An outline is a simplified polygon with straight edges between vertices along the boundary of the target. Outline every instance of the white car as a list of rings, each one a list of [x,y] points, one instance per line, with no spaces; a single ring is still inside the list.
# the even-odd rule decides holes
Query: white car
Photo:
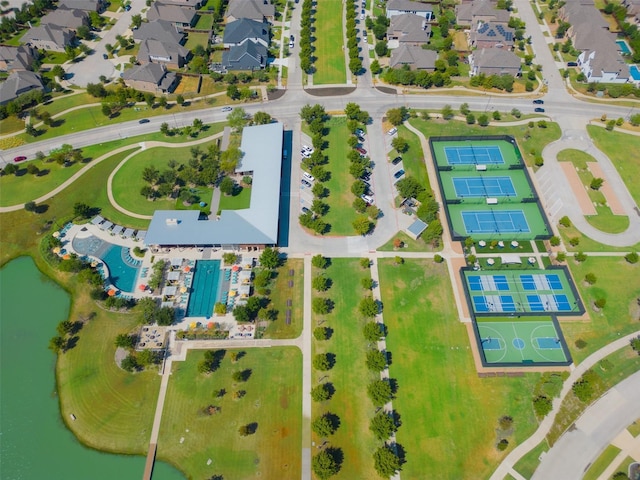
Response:
[[[301,150],[301,156],[304,158],[308,158],[312,155],[306,150]]]
[[[309,153],[310,154],[314,153],[314,151],[313,147],[307,145],[303,145],[302,147],[302,151],[305,151]]]
[[[229,112],[233,110],[233,107],[227,106],[226,106],[221,109],[222,112]]]
[[[312,175],[306,172],[303,172],[302,177],[303,175],[303,179],[309,182],[313,182],[315,179]]]
[[[363,194],[364,195],[361,195],[362,200],[364,200],[368,205],[372,205],[374,204],[374,200],[371,196]]]
[[[392,136],[396,134],[397,132],[397,127],[396,129],[395,127],[391,129],[386,133],[390,136]]]

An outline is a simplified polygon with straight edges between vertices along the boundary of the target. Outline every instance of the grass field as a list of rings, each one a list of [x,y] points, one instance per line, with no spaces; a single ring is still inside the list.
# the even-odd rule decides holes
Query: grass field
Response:
[[[354,180],[349,171],[349,163],[346,157],[350,149],[346,141],[349,136],[345,117],[333,117],[327,123],[330,132],[326,138],[328,146],[324,153],[329,157],[329,163],[324,167],[331,173],[331,177],[325,184],[331,194],[324,200],[329,206],[329,210],[324,219],[331,227],[328,235],[354,235],[352,223],[359,214],[351,207],[355,197],[350,189]]]
[[[640,175],[640,137],[635,136],[613,131],[609,132],[602,128],[594,126],[587,126],[587,130],[597,147],[607,155],[615,166],[628,189],[635,202],[640,205],[640,184],[636,180]],[[623,145],[626,147],[621,149],[619,145]]]
[[[588,237],[583,234],[573,226],[567,227],[558,226],[560,227],[558,229],[563,240],[565,248],[569,251],[580,251],[603,252],[628,252],[632,250],[640,251],[640,243],[629,247],[615,247],[602,244]],[[575,247],[570,245],[568,242],[569,239],[575,237],[579,238],[579,244]]]
[[[114,176],[112,187],[115,200],[126,209],[139,214],[152,215],[155,210],[176,208],[177,204],[183,205],[174,199],[161,198],[154,201],[149,201],[140,194],[142,187],[148,184],[142,178],[142,171],[147,167],[154,166],[161,172],[167,169],[167,164],[171,159],[175,160],[180,164],[186,164],[190,157],[190,147],[176,148],[166,148],[158,147],[142,151],[127,161]],[[208,203],[211,201],[212,189],[202,187],[200,194],[201,201]],[[199,146],[205,152],[208,144],[206,143]]]
[[[188,354],[186,361],[173,363],[173,372],[168,387],[158,444],[158,456],[178,467],[191,478],[208,478],[217,474],[231,479],[260,477],[265,478],[298,479],[301,474],[301,353],[296,347],[274,348],[264,349],[257,348],[244,351],[244,355],[234,365],[229,357],[233,350],[228,350],[217,371],[207,376],[198,372],[197,366],[204,356],[204,351],[193,351]],[[256,433],[245,437],[239,436],[238,427],[254,422],[258,425]],[[231,378],[233,373],[245,369],[251,370],[250,378],[245,382],[235,383]],[[221,407],[220,413],[209,415],[201,411],[210,405]],[[240,399],[233,399],[233,393],[242,390],[246,392]],[[225,388],[224,396],[218,397],[213,393]],[[208,459],[213,461],[207,466]]]
[[[528,479],[530,479],[540,463],[539,457],[543,452],[547,452],[549,448],[546,440],[544,440],[531,450],[525,455],[514,465],[514,469],[523,476]]]
[[[74,320],[95,315],[80,331],[77,346],[58,357],[57,374],[57,388],[60,393],[61,417],[67,420],[72,412],[80,420],[69,425],[81,441],[91,447],[103,450],[133,454],[146,454],[152,425],[155,404],[160,385],[160,377],[155,370],[133,375],[122,370],[114,362],[115,347],[114,340],[119,333],[127,333],[138,324],[135,314],[119,315],[102,310],[90,299],[86,287],[75,283],[68,275],[66,280],[75,287],[72,310],[69,319]]]
[[[238,187],[238,191],[233,195],[229,196],[222,194],[220,198],[220,202],[219,207],[220,210],[236,210],[249,208],[250,204],[251,196],[251,187]]]
[[[418,180],[425,188],[430,188],[429,179],[425,163],[424,156],[419,138],[404,126],[398,126],[398,136],[406,140],[408,144],[408,150],[402,155],[402,164],[407,176],[412,176]],[[395,149],[390,156],[390,160],[394,159],[396,154]]]
[[[527,165],[533,168],[535,157],[541,154],[542,150],[547,144],[560,138],[561,134],[560,129],[557,124],[547,121],[547,128],[530,128],[526,125],[507,127],[500,126],[482,127],[475,125],[469,125],[460,121],[447,121],[435,119],[425,120],[415,118],[410,120],[411,124],[422,132],[428,138],[434,136],[488,135],[512,135],[517,141],[519,149]]]
[[[209,36],[207,33],[198,33],[192,32],[187,35],[187,39],[184,46],[186,49],[191,51],[195,49],[197,45],[201,45],[205,50],[208,46]],[[212,19],[212,15],[204,15],[200,18],[204,17]]]
[[[442,478],[445,471],[447,478],[485,478],[493,471],[504,455],[496,450],[498,419],[503,415],[513,416],[514,434],[508,437],[511,444],[519,442],[528,437],[537,427],[531,406],[531,392],[539,375],[534,373],[518,378],[478,378],[470,350],[467,330],[458,320],[446,264],[436,264],[431,260],[406,260],[403,265],[397,267],[392,259],[383,259],[379,263],[385,322],[388,328],[387,346],[393,359],[390,369],[391,377],[398,379],[399,391],[393,406],[402,417],[402,425],[397,434],[397,440],[407,450],[407,462],[402,469],[402,476],[408,478]]]
[[[640,318],[640,308],[637,304],[637,300],[640,296],[640,283],[621,280],[640,277],[640,264],[632,265],[627,262],[621,257],[588,257],[585,262],[578,264],[572,259],[567,262],[584,303],[585,307],[591,318],[591,322],[564,322],[562,328],[575,361],[579,362],[591,353],[614,340],[620,335],[632,332],[638,328],[638,318]],[[604,308],[598,312],[594,311],[594,301],[599,298],[605,298],[607,302]],[[596,274],[597,280],[594,285],[585,285],[584,278],[586,274],[590,272]],[[587,347],[581,350],[576,349],[574,343],[579,337],[587,342]]]
[[[323,319],[327,319],[323,325],[334,329],[330,339],[326,341],[314,341],[314,354],[328,352],[336,354],[336,364],[329,372],[313,371],[313,386],[317,385],[320,378],[327,376],[327,382],[331,382],[336,390],[334,395],[330,400],[320,403],[313,403],[312,419],[328,411],[337,415],[340,419],[341,425],[335,434],[329,438],[331,446],[343,449],[344,461],[339,474],[332,478],[339,480],[349,480],[357,478],[367,479],[378,478],[373,468],[372,455],[378,444],[369,429],[369,419],[373,416],[375,409],[366,394],[366,387],[369,382],[380,377],[371,373],[365,366],[367,343],[362,334],[362,328],[365,323],[357,312],[357,305],[365,292],[361,286],[361,279],[369,276],[369,270],[360,268],[358,259],[338,259],[334,258],[325,273],[334,283],[325,295],[335,303],[333,312],[325,316],[314,315],[314,326]],[[319,440],[314,434],[313,441]]]
[[[13,115],[1,120],[0,121],[0,131],[3,135],[21,130],[25,128],[25,124],[24,120],[19,118]]]
[[[302,259],[293,259],[289,258],[277,271],[277,276],[272,282],[270,295],[271,301],[270,308],[274,308],[278,311],[278,315],[277,319],[269,324],[264,334],[265,338],[296,338],[302,333],[303,321],[303,290],[304,284],[303,280],[304,266]],[[291,309],[291,324],[287,325],[285,321],[287,309]],[[292,305],[287,307],[287,300],[292,299]],[[293,280],[293,287],[289,287],[289,280]],[[293,275],[289,275],[290,270],[294,271]]]
[[[583,480],[597,480],[604,471],[612,462],[621,450],[613,445],[608,445],[605,449],[595,461],[591,465],[584,475]]]
[[[316,4],[315,21],[312,25],[317,29],[313,33],[316,59],[314,65],[316,70],[313,76],[313,84],[343,84],[346,80],[346,69],[344,52],[343,29],[343,3],[339,0],[325,0]]]
[[[381,251],[395,251],[394,242],[396,238],[400,239],[405,245],[400,251],[411,252],[419,252],[426,251],[430,252],[442,250],[442,245],[435,249],[429,244],[427,244],[420,239],[414,240],[405,233],[400,231],[395,234],[393,238],[376,250]]]

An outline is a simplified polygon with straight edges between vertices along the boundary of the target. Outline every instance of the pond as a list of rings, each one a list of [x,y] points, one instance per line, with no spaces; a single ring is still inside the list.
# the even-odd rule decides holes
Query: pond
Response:
[[[49,339],[56,335],[56,325],[69,317],[70,301],[69,294],[39,272],[31,257],[22,257],[12,261],[0,270],[0,362],[3,367],[0,379],[0,454],[3,480],[38,479],[91,480],[139,480],[144,470],[145,458],[141,456],[130,456],[102,453],[82,446],[64,424],[60,415],[55,383],[55,356],[48,348]],[[177,480],[185,477],[170,465],[156,462],[153,480]]]

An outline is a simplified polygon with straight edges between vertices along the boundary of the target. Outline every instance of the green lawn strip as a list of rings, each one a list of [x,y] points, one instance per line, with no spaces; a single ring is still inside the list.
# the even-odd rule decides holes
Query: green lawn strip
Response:
[[[633,437],[636,437],[640,435],[640,419],[637,419],[635,422],[631,423],[627,429]]]
[[[530,128],[526,125],[510,126],[497,126],[481,127],[477,125],[469,125],[461,121],[446,121],[437,119],[425,120],[415,118],[410,120],[411,124],[422,132],[426,138],[434,136],[492,135],[511,135],[516,139],[523,158],[528,166],[533,166],[535,157],[540,155],[543,149],[547,144],[560,138],[561,132],[557,124],[550,122],[546,122],[547,128]]]
[[[143,170],[147,167],[154,166],[161,172],[168,169],[167,163],[171,160],[175,160],[180,164],[186,164],[191,157],[190,152],[191,147],[173,148],[157,147],[141,151],[125,163],[115,175],[112,183],[113,195],[117,203],[124,208],[135,213],[146,215],[152,215],[155,210],[172,209],[183,203],[175,199],[163,198],[152,201],[148,200],[140,194],[142,187],[149,184],[142,179]],[[212,188],[202,188],[200,200],[209,204],[212,196]],[[201,150],[206,151],[208,143],[198,145]]]
[[[398,127],[398,136],[406,140],[408,144],[408,149],[404,154],[400,154],[402,157],[402,164],[407,176],[412,176],[418,180],[425,188],[430,188],[429,179],[425,163],[424,156],[419,138],[404,126]],[[393,149],[390,160],[394,159],[397,153]]]
[[[323,199],[329,206],[329,210],[324,219],[331,227],[328,235],[354,235],[352,223],[359,214],[351,207],[355,197],[351,191],[351,186],[354,180],[349,171],[349,162],[346,157],[350,149],[347,142],[349,134],[346,124],[346,117],[332,117],[326,124],[329,129],[329,134],[325,138],[328,143],[328,148],[323,152],[329,157],[329,163],[324,167],[331,173],[331,177],[325,184],[330,192],[327,198]]]
[[[621,451],[621,450],[613,445],[608,445],[605,449],[599,456],[591,465],[583,477],[583,480],[597,480],[607,467],[612,463],[615,458]]]
[[[357,311],[358,303],[365,293],[361,285],[361,279],[370,276],[369,270],[359,266],[359,259],[332,258],[330,267],[324,271],[325,275],[333,281],[333,285],[323,296],[330,298],[335,304],[333,311],[327,316],[314,315],[314,326],[326,319],[322,325],[334,329],[330,340],[322,341],[313,340],[314,354],[329,352],[336,355],[336,364],[329,372],[313,371],[312,385],[316,386],[321,378],[328,377],[326,381],[332,383],[335,388],[335,395],[326,402],[312,404],[312,420],[328,411],[340,417],[340,426],[335,434],[328,439],[332,447],[341,448],[345,458],[339,474],[334,477],[336,480],[360,478],[378,478],[373,466],[373,453],[381,442],[377,442],[369,429],[369,422],[376,409],[367,396],[366,389],[368,384],[379,377],[368,370],[365,364],[367,343],[362,333],[362,329],[365,323]],[[322,441],[314,433],[312,439],[317,444]],[[314,296],[321,295],[314,291]]]
[[[346,80],[346,71],[343,36],[343,3],[339,0],[325,0],[317,4],[315,18],[313,25],[316,29],[313,33],[316,59],[314,65],[316,70],[313,76],[313,84],[344,84]]]
[[[296,338],[302,333],[303,319],[303,281],[304,265],[302,259],[287,259],[283,266],[278,269],[276,278],[272,281],[270,297],[271,301],[269,308],[274,308],[279,312],[276,320],[269,323],[263,337],[270,338]],[[286,323],[286,310],[291,309],[291,322],[288,326]],[[291,306],[287,306],[287,300],[291,300]],[[293,281],[293,287],[289,286],[289,281]],[[289,270],[293,270],[293,275],[289,275]]]
[[[569,227],[558,226],[559,233],[563,240],[565,248],[569,251],[611,252],[628,252],[633,250],[640,251],[640,243],[633,246],[625,247],[616,247],[602,244],[586,236],[572,225]],[[579,243],[576,247],[569,245],[569,238],[579,238]]]
[[[49,112],[52,116],[71,108],[81,106],[98,103],[99,104],[101,99],[92,96],[86,93],[80,93],[76,94],[57,97],[52,101],[45,104],[38,108],[38,112]]]
[[[632,463],[636,463],[636,460],[628,456],[617,466],[616,472],[623,472],[626,474],[628,474],[629,467]],[[611,480],[614,480],[612,475]]]
[[[391,259],[381,259],[379,263],[385,323],[388,327],[387,346],[393,359],[390,369],[390,377],[398,379],[399,391],[393,403],[403,422],[397,433],[397,441],[407,450],[407,460],[401,475],[408,478],[463,478],[471,471],[476,478],[487,478],[505,455],[498,452],[495,446],[499,439],[497,435],[498,419],[504,415],[512,416],[514,432],[506,437],[513,446],[529,436],[537,427],[531,404],[531,393],[540,374],[534,373],[518,378],[478,378],[469,346],[468,330],[458,320],[446,264],[436,264],[431,260],[406,260],[400,267]]]
[[[82,317],[95,316],[88,321],[79,333],[79,340],[76,347],[59,356],[57,364],[57,388],[60,400],[62,417],[81,442],[96,449],[129,454],[146,454],[151,431],[155,405],[160,385],[160,377],[156,369],[135,374],[128,373],[118,367],[114,359],[116,349],[114,342],[117,335],[130,332],[138,324],[135,314],[115,314],[99,308],[89,298],[86,285],[75,285],[73,307],[69,319],[74,321]],[[70,414],[74,414],[78,421],[69,423]]]
[[[592,353],[618,338],[637,329],[637,319],[639,315],[637,303],[637,299],[640,295],[640,284],[636,282],[623,280],[637,278],[640,274],[640,265],[629,264],[623,257],[588,257],[584,263],[577,263],[572,259],[568,260],[568,264],[586,309],[591,318],[591,322],[581,322],[569,321],[563,322],[562,328],[573,356],[575,362],[578,363]],[[598,312],[594,311],[594,301],[599,298],[606,298],[606,306]],[[594,273],[597,279],[595,285],[585,285],[584,278],[587,273]],[[587,342],[587,346],[580,351],[575,346],[575,341],[579,338]]]
[[[299,478],[301,473],[301,352],[293,347],[263,349],[227,350],[218,370],[208,375],[199,373],[197,367],[204,355],[204,351],[190,351],[185,362],[174,362],[165,402],[158,444],[158,456],[182,470],[188,478],[209,478],[216,474],[229,478]],[[256,433],[244,437],[239,435],[238,427],[257,422]],[[252,372],[247,382],[233,382],[232,373],[248,369]],[[220,407],[220,411],[211,415],[202,412],[210,405]],[[231,353],[243,351],[244,355],[234,364],[231,360]],[[243,390],[247,393],[239,399],[233,399],[234,392]],[[218,399],[215,392],[224,389],[226,393]]]
[[[0,121],[0,132],[4,135],[21,130],[25,128],[25,124],[24,120],[19,118],[13,115],[1,120]]]
[[[594,126],[587,126],[587,130],[597,147],[608,156],[611,161],[618,171],[620,175],[636,204],[640,204],[640,185],[637,179],[640,178],[640,137],[613,131],[609,132],[602,128]],[[619,147],[624,144],[624,148]]]
[[[599,214],[592,216],[584,216],[590,224],[601,231],[609,233],[620,233],[626,231],[630,223],[629,217],[625,215],[614,215],[609,207],[605,206],[597,206],[596,210]]]
[[[549,450],[546,440],[544,440],[526,454],[514,465],[514,469],[526,479],[530,479],[533,475],[540,463],[539,459],[541,455]]]
[[[198,30],[209,30],[212,28],[213,24],[213,15],[205,14],[203,15],[199,15],[198,18],[197,22],[194,28]]]
[[[415,240],[402,231],[400,231],[395,234],[393,238],[376,250],[380,251],[419,252],[425,251],[429,252],[440,251],[442,250],[442,244],[435,250],[431,245],[426,243],[420,239]],[[400,249],[395,249],[394,242],[397,239],[403,242],[404,246]]]
[[[555,443],[570,426],[574,423],[590,404],[594,402],[611,388],[640,369],[640,357],[628,346],[606,357],[606,359],[609,363],[609,367],[605,370],[602,366],[602,361],[591,369],[597,373],[597,378],[591,384],[593,391],[592,400],[588,403],[583,403],[571,391],[565,398],[562,403],[553,425],[546,438],[551,446]]]
[[[209,35],[206,33],[201,33],[191,32],[188,33],[186,42],[184,46],[187,50],[194,50],[197,45],[201,45],[205,50],[208,46],[208,41]],[[212,16],[207,15],[208,18]]]
[[[251,187],[239,187],[238,192],[231,196],[229,196],[222,194],[220,199],[219,210],[234,210],[245,209],[249,208],[250,204],[251,196]]]

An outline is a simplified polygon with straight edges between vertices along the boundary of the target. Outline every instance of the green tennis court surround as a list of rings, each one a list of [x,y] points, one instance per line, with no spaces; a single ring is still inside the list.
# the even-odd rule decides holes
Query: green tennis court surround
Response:
[[[551,238],[552,232],[514,139],[508,136],[480,137],[433,137],[429,140],[432,157],[435,164],[441,193],[444,200],[452,238],[459,241],[471,236],[475,240],[526,240]]]

